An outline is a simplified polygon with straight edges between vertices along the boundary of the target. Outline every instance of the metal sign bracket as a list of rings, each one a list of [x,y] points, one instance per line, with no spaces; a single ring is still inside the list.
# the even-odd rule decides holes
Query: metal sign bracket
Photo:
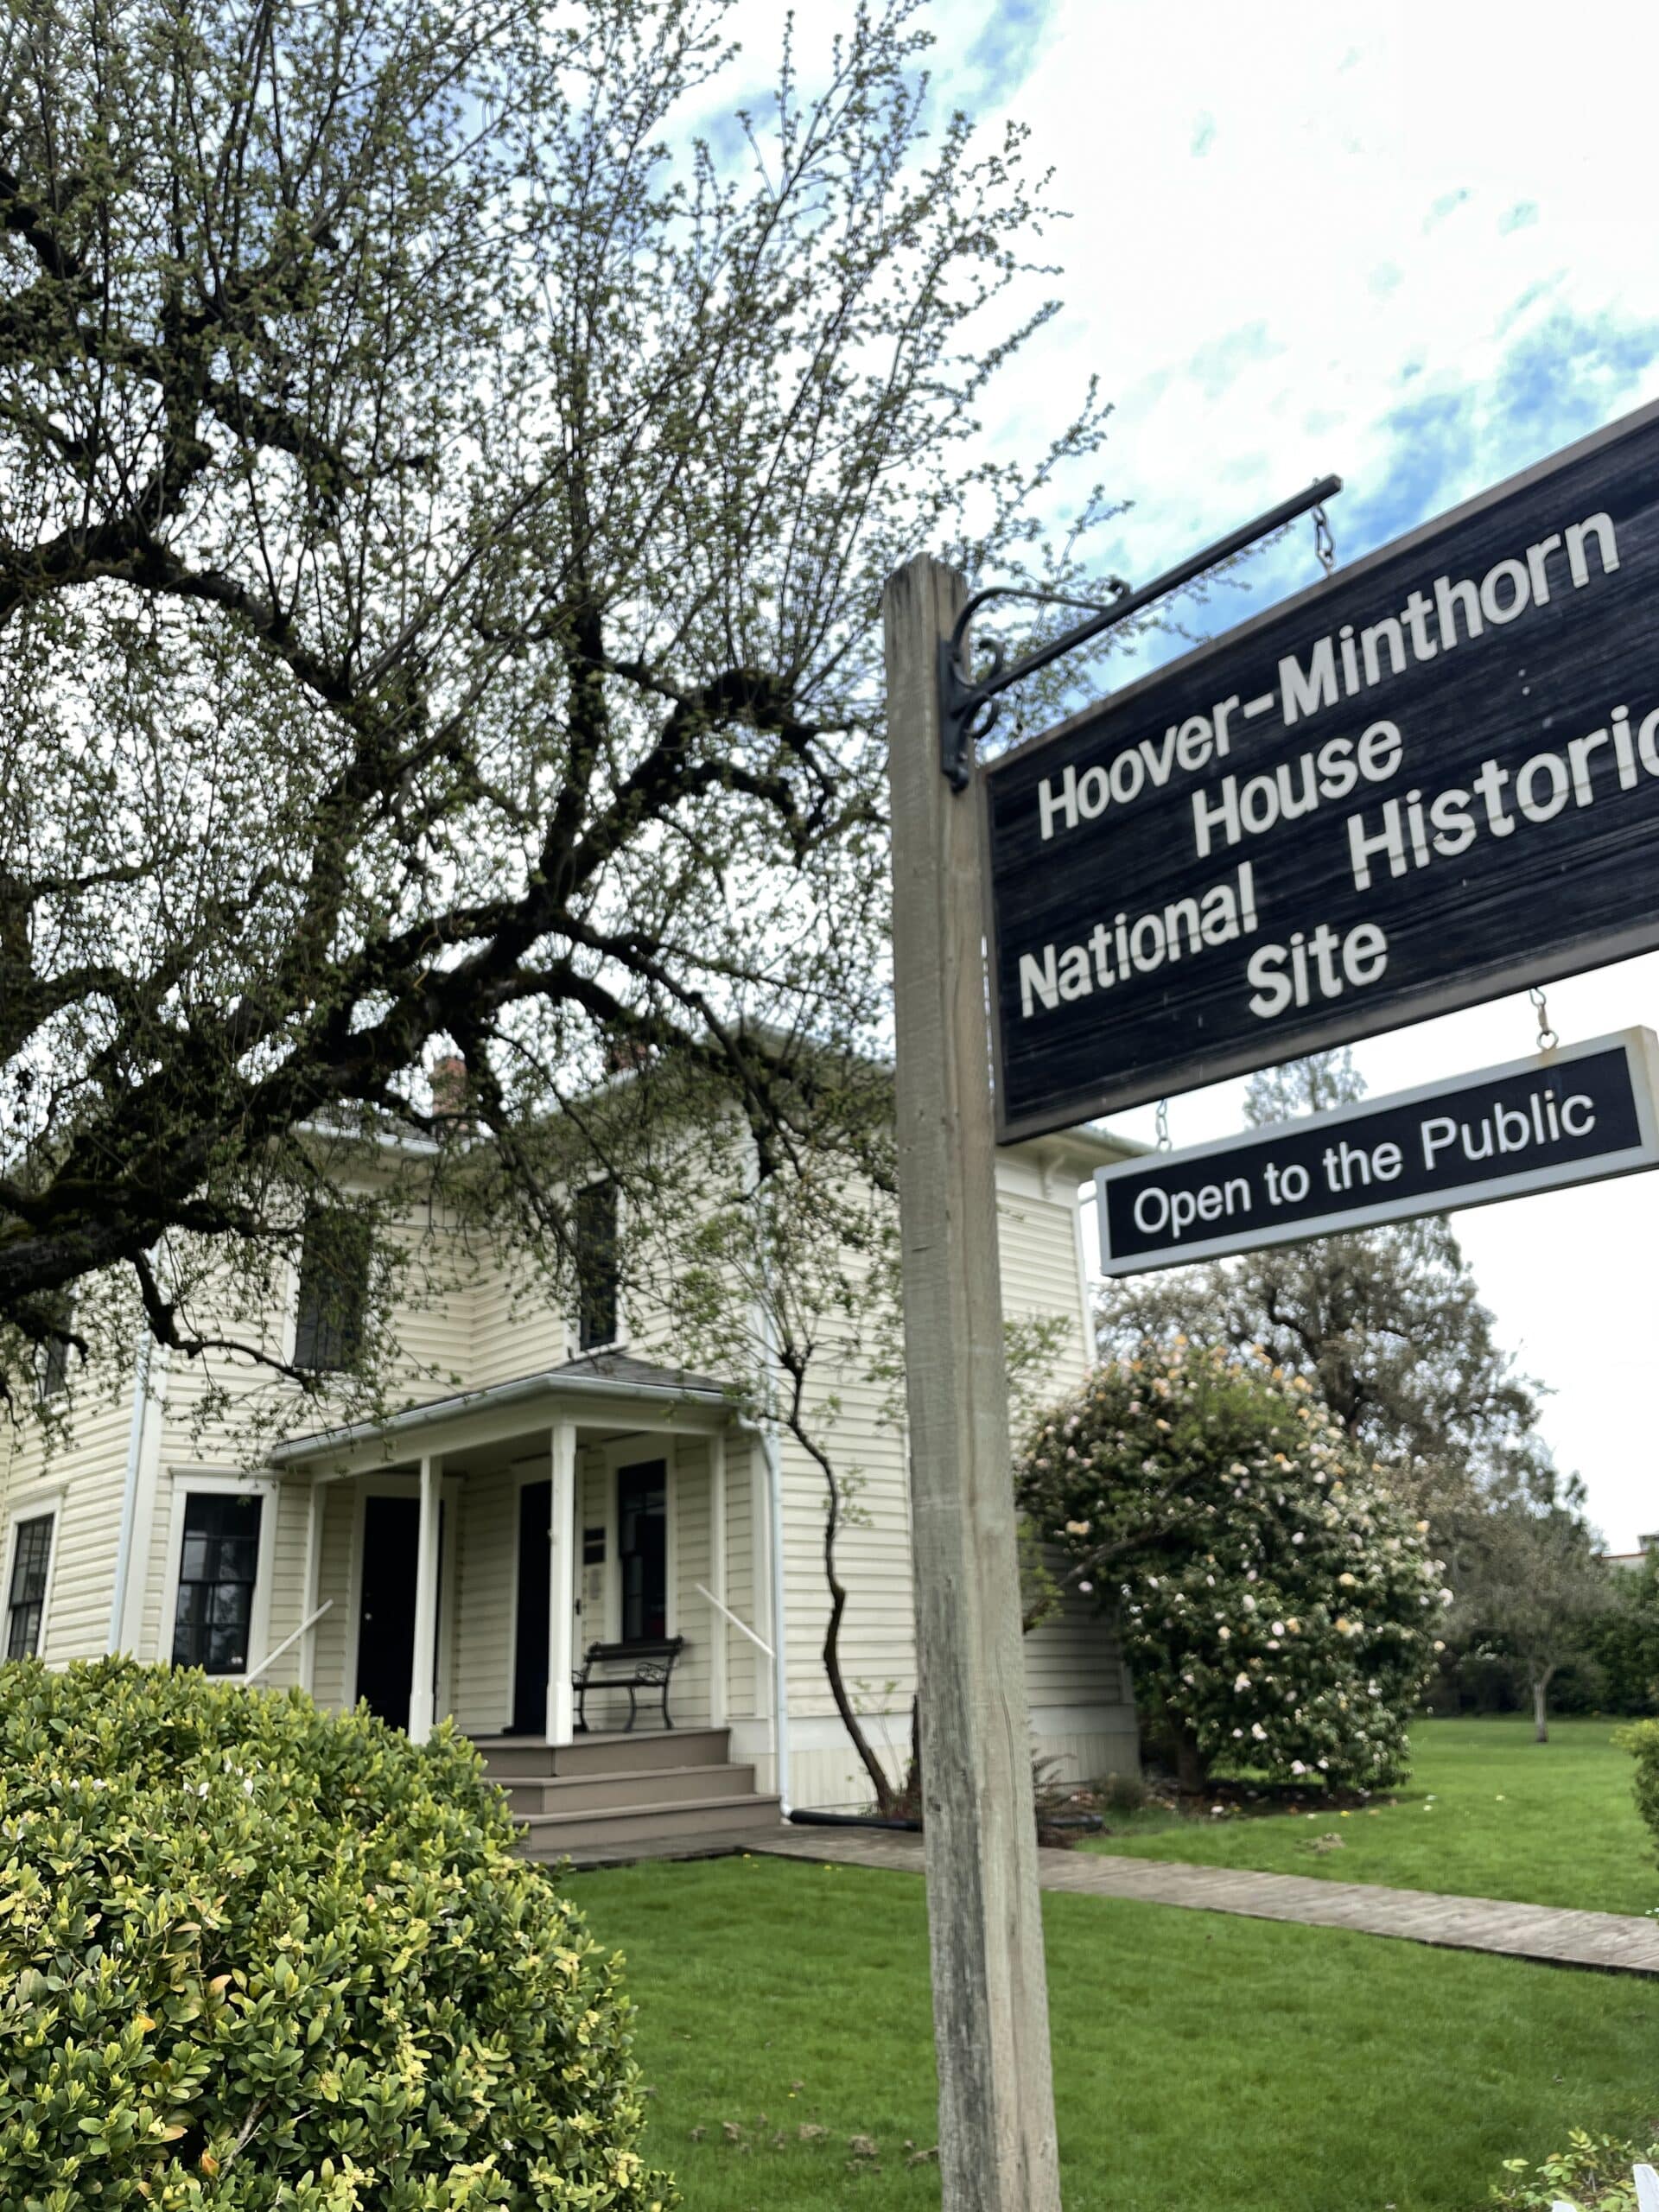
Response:
[[[1330,475],[1135,591],[1120,577],[1107,580],[1113,598],[1107,606],[1036,588],[1012,586],[991,586],[974,594],[964,605],[948,638],[938,648],[941,770],[954,791],[963,791],[970,780],[976,747],[998,720],[1000,694],[1282,528],[1342,490],[1341,478]],[[1001,643],[989,641],[990,667],[976,682],[965,662],[969,626],[979,608],[996,598],[1016,598],[1031,602],[1091,609],[1091,618],[1009,664]]]

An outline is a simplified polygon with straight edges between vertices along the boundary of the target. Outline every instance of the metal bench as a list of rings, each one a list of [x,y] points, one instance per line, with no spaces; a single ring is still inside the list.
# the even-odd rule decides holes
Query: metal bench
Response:
[[[625,1643],[594,1642],[588,1647],[572,1680],[577,1700],[576,1728],[586,1733],[585,1698],[588,1690],[627,1690],[630,1711],[624,1733],[632,1731],[637,1716],[637,1692],[642,1689],[660,1689],[664,1727],[672,1729],[668,1701],[671,1676],[676,1661],[686,1644],[683,1637]]]

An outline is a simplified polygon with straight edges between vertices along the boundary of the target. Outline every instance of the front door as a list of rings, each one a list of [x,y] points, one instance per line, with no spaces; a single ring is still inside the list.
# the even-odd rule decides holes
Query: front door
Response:
[[[667,1637],[667,1471],[665,1460],[658,1459],[618,1469],[618,1544],[621,1605],[621,1637],[626,1643]]]
[[[550,1479],[522,1483],[518,1493],[518,1590],[512,1732],[541,1737],[546,1729],[550,1629],[550,1563],[551,1488]]]
[[[419,1500],[411,1495],[369,1495],[364,1501],[360,1613],[356,1693],[379,1717],[396,1727],[408,1727],[416,1622],[416,1593],[420,1514]],[[442,1506],[438,1533],[442,1545]]]

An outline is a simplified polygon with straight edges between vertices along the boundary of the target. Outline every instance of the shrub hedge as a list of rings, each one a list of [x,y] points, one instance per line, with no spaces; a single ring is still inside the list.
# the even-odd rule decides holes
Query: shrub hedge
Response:
[[[642,2098],[617,1960],[604,1954],[545,1873],[512,1856],[511,1820],[470,1745],[445,1730],[419,1749],[365,1713],[327,1713],[306,1697],[210,1683],[200,1675],[111,1661],[50,1673],[33,1661],[0,1667],[0,2202],[9,2212],[472,2212],[480,2207],[560,2207],[560,2212],[668,2212],[677,2195],[641,2158]]]
[[[1618,1732],[1613,1740],[1633,1755],[1635,1762],[1634,1790],[1637,1808],[1655,1841],[1656,1850],[1659,1852],[1659,1719],[1639,1719]]]

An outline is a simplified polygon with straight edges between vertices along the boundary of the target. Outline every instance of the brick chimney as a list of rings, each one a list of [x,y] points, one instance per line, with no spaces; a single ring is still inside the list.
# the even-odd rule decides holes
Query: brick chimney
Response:
[[[464,1128],[471,1125],[468,1109],[468,1078],[465,1062],[459,1055],[448,1054],[435,1062],[429,1073],[433,1116],[439,1121],[452,1122]]]

